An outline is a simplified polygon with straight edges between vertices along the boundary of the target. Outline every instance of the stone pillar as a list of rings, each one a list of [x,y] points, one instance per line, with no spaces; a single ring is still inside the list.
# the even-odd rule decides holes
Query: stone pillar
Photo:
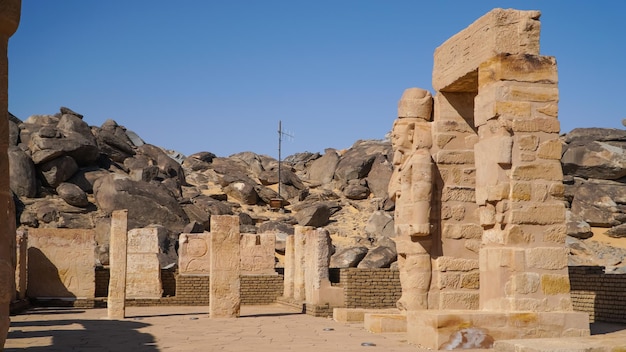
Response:
[[[211,257],[210,280],[210,294],[209,309],[211,318],[235,318],[240,316],[240,269],[241,265],[240,256],[240,241],[239,220],[239,216],[221,215],[211,216]]]
[[[324,305],[328,304],[332,307],[340,307],[344,306],[343,295],[343,289],[339,287],[332,287],[329,277],[329,268],[331,239],[328,231],[322,227],[315,229],[309,229],[304,233],[305,237],[305,246],[304,255],[306,259],[304,275],[305,279],[305,299],[307,303],[318,305]]]
[[[295,264],[294,241],[295,235],[288,235],[285,240],[286,244],[285,245],[284,272],[284,288],[283,297],[288,298],[294,298],[294,269]]]
[[[259,234],[242,234],[240,245],[241,273],[244,275],[277,275],[275,268],[275,260],[276,237],[275,233],[263,233]]]
[[[150,228],[139,228],[128,231],[127,250],[127,261],[126,294],[127,298],[140,299],[158,299],[162,297],[162,287],[159,257],[159,229],[155,227]]]
[[[16,232],[16,271],[15,276],[16,290],[16,295],[15,299],[22,300],[26,298],[27,280],[27,261],[28,233],[25,231],[21,230]]]
[[[127,263],[127,210],[117,210],[112,213],[111,219],[110,246],[109,250],[110,274],[109,286],[107,304],[107,313],[109,319],[125,319],[125,313],[126,285]]]
[[[558,79],[556,61],[553,57],[530,55],[516,55],[500,54],[480,64],[478,74],[479,93],[476,98],[475,119],[480,139],[476,146],[477,169],[476,184],[476,201],[479,206],[480,222],[484,230],[480,255],[480,301],[482,309],[492,310],[566,311],[572,309],[569,291],[567,249],[565,245],[565,209],[563,201],[564,187],[562,183],[560,128],[558,119]]]
[[[0,347],[3,347],[8,331],[10,320],[9,316],[10,302],[15,290],[15,269],[13,261],[15,257],[15,215],[13,199],[10,190],[9,166],[8,161],[9,128],[8,123],[8,57],[7,50],[9,38],[17,29],[20,20],[21,0],[0,0],[0,208],[5,213],[0,218]]]
[[[405,90],[398,104],[398,118],[394,123],[392,134],[393,159],[394,169],[389,186],[390,199],[395,201],[395,237],[402,290],[402,295],[396,306],[401,310],[428,309],[428,295],[431,279],[431,229],[430,218],[433,182],[433,165],[429,150],[432,146],[431,124],[432,114],[432,95],[427,91],[416,87]]]
[[[306,299],[305,284],[305,246],[306,240],[305,233],[313,229],[311,226],[302,226],[296,225],[294,228],[294,274],[293,272],[294,291],[293,298],[297,301],[303,301]]]

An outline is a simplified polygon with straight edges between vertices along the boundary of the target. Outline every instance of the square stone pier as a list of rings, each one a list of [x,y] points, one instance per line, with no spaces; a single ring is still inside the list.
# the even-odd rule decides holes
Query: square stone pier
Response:
[[[403,290],[401,305],[406,310],[408,341],[431,349],[488,348],[497,340],[520,338],[582,336],[589,335],[588,315],[572,311],[567,265],[563,176],[560,162],[561,150],[558,115],[558,77],[555,57],[539,55],[540,12],[494,9],[438,47],[434,53],[432,116],[424,116],[417,110],[427,95],[419,94],[420,104],[413,103],[411,94],[404,93],[399,105],[399,119],[406,121],[412,116],[422,117],[413,129],[405,128],[413,145],[412,154],[420,153],[419,165],[410,165],[411,157],[397,158],[408,162],[398,164],[400,199],[419,199],[425,194],[431,195],[431,207],[421,207],[426,213],[415,212],[414,226],[405,215],[412,214],[396,202],[396,237],[413,245],[420,243],[418,250],[404,252],[409,263],[412,255],[430,255],[430,270],[425,262],[419,265],[400,267]],[[423,178],[414,180],[402,170],[427,170],[428,152],[432,165],[432,188],[425,187]],[[404,216],[402,225],[398,226],[398,213]],[[423,278],[430,282],[430,287],[424,287]],[[420,225],[429,218],[430,227]],[[460,341],[477,341],[473,346]],[[428,294],[415,294],[416,288]]]

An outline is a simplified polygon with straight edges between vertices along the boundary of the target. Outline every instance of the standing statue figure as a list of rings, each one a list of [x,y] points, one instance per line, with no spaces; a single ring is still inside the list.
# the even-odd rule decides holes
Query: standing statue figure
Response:
[[[395,237],[402,290],[402,295],[396,305],[401,311],[428,309],[428,295],[431,279],[431,259],[430,252],[432,240],[430,234],[430,215],[433,181],[433,164],[430,152],[432,144],[431,124],[432,114],[432,95],[427,91],[417,88],[406,89],[398,105],[398,118],[394,123],[392,133],[393,160],[394,168],[388,189],[390,198],[395,201]]]

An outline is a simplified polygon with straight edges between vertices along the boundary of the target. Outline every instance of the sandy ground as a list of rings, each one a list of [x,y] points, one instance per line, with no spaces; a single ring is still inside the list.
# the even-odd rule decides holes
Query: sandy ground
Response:
[[[609,228],[601,228],[595,227],[591,229],[595,235],[588,240],[590,240],[607,244],[613,247],[617,247],[626,249],[626,237],[620,238],[616,238],[610,237],[604,234]]]

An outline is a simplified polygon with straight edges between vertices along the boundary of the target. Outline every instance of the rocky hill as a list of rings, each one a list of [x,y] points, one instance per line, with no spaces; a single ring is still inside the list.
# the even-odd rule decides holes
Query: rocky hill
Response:
[[[336,250],[331,266],[382,267],[392,265],[396,255],[393,240],[393,203],[387,197],[387,187],[392,171],[392,149],[389,141],[358,141],[347,150],[326,149],[325,153],[300,153],[287,157],[281,164],[280,179],[278,173],[278,160],[248,151],[222,158],[206,151],[187,156],[146,143],[138,135],[109,119],[101,127],[89,126],[78,113],[63,107],[53,115],[33,115],[22,121],[11,114],[9,158],[12,190],[16,199],[17,227],[95,228],[97,245],[96,262],[105,266],[108,262],[109,225],[111,212],[118,209],[129,209],[129,228],[153,226],[161,228],[163,235],[164,266],[174,263],[178,235],[182,232],[200,232],[209,229],[210,215],[236,214],[240,216],[241,232],[254,233],[274,230],[278,233],[277,256],[280,265],[285,236],[292,233],[295,224],[328,228]],[[602,228],[618,242],[626,242],[626,155],[626,130],[578,129],[563,137],[563,161],[568,209],[568,242],[573,253],[572,264],[605,265],[610,271],[626,272],[626,250],[605,245],[593,240],[604,236]],[[275,199],[284,198],[282,207],[276,207]]]

